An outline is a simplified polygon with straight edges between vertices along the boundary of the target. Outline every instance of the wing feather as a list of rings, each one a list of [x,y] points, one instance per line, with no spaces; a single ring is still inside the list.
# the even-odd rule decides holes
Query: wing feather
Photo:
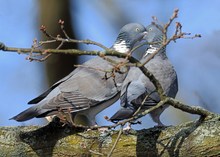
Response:
[[[90,107],[99,103],[99,101],[92,100],[85,97],[77,91],[73,91],[75,92],[62,92],[55,97],[50,100],[45,104],[42,107],[43,109],[58,110],[58,109],[64,111],[76,112],[84,110],[90,108]]]

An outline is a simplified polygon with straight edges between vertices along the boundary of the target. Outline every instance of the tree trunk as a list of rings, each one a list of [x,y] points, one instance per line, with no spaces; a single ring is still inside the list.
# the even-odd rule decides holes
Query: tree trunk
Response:
[[[63,36],[63,34],[58,23],[59,19],[64,20],[65,30],[69,36],[71,38],[75,39],[74,24],[73,26],[74,21],[72,21],[71,14],[71,9],[73,9],[73,5],[70,5],[70,1],[68,0],[40,0],[39,3],[39,9],[40,25],[45,25],[48,32],[52,35],[56,37],[58,34],[62,36]],[[70,55],[61,54],[59,55],[53,55],[48,58],[45,63],[46,63],[46,70],[48,82],[49,86],[50,85],[54,83],[68,74],[74,69],[74,64],[77,64],[78,60],[78,58],[79,57]],[[78,45],[75,43],[66,43],[60,48],[63,49],[77,49]],[[51,43],[47,45],[44,45],[44,48],[55,48],[60,44],[58,43]],[[41,39],[44,40],[48,40],[48,37],[41,33],[42,37]]]
[[[98,156],[102,154],[105,156],[109,153],[117,137],[118,131],[114,131],[100,134],[98,131],[91,131],[83,132],[82,129],[72,129],[67,126],[62,127],[53,122],[43,127],[36,126],[2,127],[0,129],[0,148],[1,156],[40,156],[44,157],[49,156],[58,157],[67,156]],[[121,157],[126,156],[141,156],[145,157],[164,156],[207,156],[220,156],[220,117],[218,116],[204,121],[188,122],[178,126],[164,127],[156,127],[137,131],[133,131],[129,134],[122,134],[118,143],[117,144],[112,156]]]

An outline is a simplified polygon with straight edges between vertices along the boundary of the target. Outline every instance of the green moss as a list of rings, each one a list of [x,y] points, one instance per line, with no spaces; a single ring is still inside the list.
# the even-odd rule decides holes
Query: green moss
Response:
[[[97,131],[92,131],[77,133],[73,130],[51,125],[50,126],[40,127],[36,126],[24,127],[2,127],[0,130],[0,151],[2,156],[51,156],[55,157],[58,156],[98,156],[93,154],[96,152],[101,152],[106,156],[110,151],[118,135],[118,131],[113,131],[105,134],[101,134]],[[220,144],[220,123],[219,119],[210,119],[199,124],[192,122],[173,127],[161,128],[153,128],[137,131],[130,135],[122,134],[113,153],[113,156],[156,156],[160,154],[163,156],[185,156],[188,154],[196,156],[198,153],[202,156],[208,156],[211,154],[214,156],[219,156]]]

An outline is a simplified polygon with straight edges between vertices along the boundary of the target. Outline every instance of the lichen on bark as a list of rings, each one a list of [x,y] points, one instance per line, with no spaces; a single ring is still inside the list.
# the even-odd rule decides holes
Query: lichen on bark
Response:
[[[31,126],[9,127],[0,127],[0,148],[1,156],[40,156],[44,157],[51,156],[55,157],[59,156],[99,156],[100,154],[107,155],[111,149],[117,137],[118,131],[110,131],[106,133],[101,133],[95,130],[85,131],[79,128],[73,128],[66,126],[62,127],[56,123],[51,123],[45,126]],[[187,156],[220,156],[220,119],[219,114],[206,119],[202,119],[192,122],[185,123],[177,126],[163,127],[157,127],[135,131],[133,131],[128,134],[122,134],[112,156]]]

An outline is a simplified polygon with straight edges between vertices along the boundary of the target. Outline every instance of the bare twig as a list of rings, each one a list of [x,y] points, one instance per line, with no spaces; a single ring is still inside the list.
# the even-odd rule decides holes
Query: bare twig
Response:
[[[117,144],[118,143],[121,136],[123,130],[123,126],[122,125],[119,131],[118,135],[110,151],[107,156],[107,157],[111,157],[114,150]]]
[[[164,33],[163,38],[163,42],[161,46],[153,53],[146,59],[147,60],[138,66],[143,66],[147,63],[157,54],[168,45],[169,45],[170,42],[173,41],[175,42],[177,39],[182,39],[180,38],[187,39],[192,39],[197,38],[202,36],[200,34],[196,34],[193,36],[188,36],[192,34],[190,33],[183,33],[182,30],[182,25],[178,22],[176,23],[176,27],[175,32],[173,36],[171,38],[167,39],[167,35],[168,27],[166,26],[170,26],[171,23],[168,23],[171,22],[175,19],[172,19],[171,17],[170,21],[166,24],[165,25],[163,31]],[[175,12],[175,16],[173,14],[173,18],[176,17],[177,16]],[[154,24],[157,26],[157,25],[155,22]]]
[[[153,92],[156,92],[154,91],[146,95],[142,102],[141,103],[141,104],[134,114],[133,115],[133,116],[137,115],[143,106],[145,102]]]
[[[195,114],[199,115],[203,117],[207,117],[211,116],[211,117],[215,115],[214,113],[210,112],[209,111],[204,109],[200,107],[194,107],[184,104],[179,101],[169,97],[165,97],[164,99],[159,102],[156,106],[151,107],[151,108],[144,111],[128,119],[126,119],[117,123],[116,124],[109,127],[110,128],[114,128],[120,125],[124,125],[128,122],[134,121],[148,114],[154,110],[158,109],[159,108],[165,104],[168,104],[176,108],[188,113]]]
[[[89,152],[96,155],[103,156],[105,155],[96,151],[94,151],[90,149]]]
[[[167,101],[167,103],[174,107],[175,108],[176,108],[188,113],[200,115],[205,117],[209,116],[213,116],[215,114],[207,110],[200,107],[186,105],[183,103],[173,98],[169,98],[169,97],[164,100]]]
[[[130,55],[136,50],[145,45],[150,44],[151,43],[146,42],[142,42],[144,43],[139,44],[136,46],[131,50],[129,55]]]
[[[28,54],[32,51],[34,53],[38,53],[43,54],[46,52],[46,53],[57,54],[63,54],[80,55],[107,55],[111,56],[126,57],[127,55],[123,53],[120,53],[114,50],[109,49],[108,51],[89,51],[74,49],[36,49],[28,48],[24,48],[8,47],[6,46],[2,43],[0,43],[0,50],[8,52],[16,52],[20,54]]]
[[[62,42],[75,43],[90,44],[95,45],[105,50],[106,50],[110,49],[105,46],[97,42],[90,40],[86,39],[88,40],[79,40],[71,39],[67,34],[64,28],[64,21],[60,20],[59,21],[58,24],[59,22],[60,26],[62,31],[65,37],[65,38],[60,37],[60,35],[58,35],[55,37],[48,33],[45,26],[43,24],[40,29],[43,33],[44,34],[51,39],[52,39],[53,42]]]
[[[174,19],[178,17],[178,15],[179,9],[175,9],[173,14],[169,20],[164,26],[163,32],[164,34],[163,40],[163,44],[165,44],[167,40],[167,32],[169,27],[174,20]]]
[[[64,21],[60,19],[58,23],[59,23],[62,31],[66,39],[70,39],[70,38],[66,32],[64,28]]]

